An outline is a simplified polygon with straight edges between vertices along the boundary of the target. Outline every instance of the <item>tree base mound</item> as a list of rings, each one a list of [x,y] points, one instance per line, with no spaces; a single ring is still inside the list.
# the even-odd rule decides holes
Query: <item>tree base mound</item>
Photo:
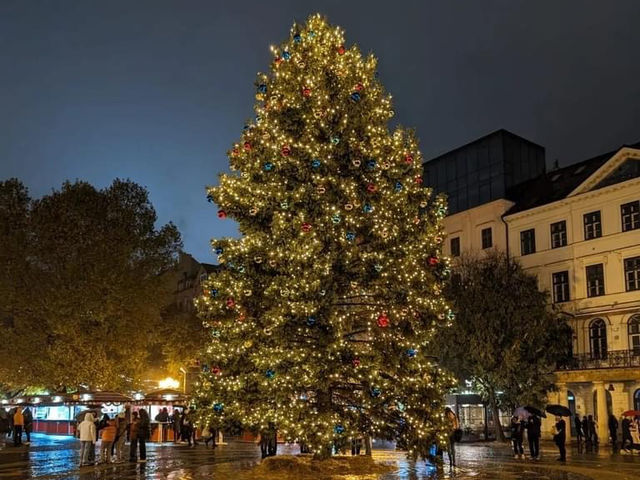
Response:
[[[388,473],[394,470],[394,466],[387,464],[376,463],[370,456],[334,456],[325,460],[318,460],[309,455],[283,455],[266,458],[251,471],[252,476],[262,479],[307,478],[320,479],[336,479],[348,475],[371,475]]]

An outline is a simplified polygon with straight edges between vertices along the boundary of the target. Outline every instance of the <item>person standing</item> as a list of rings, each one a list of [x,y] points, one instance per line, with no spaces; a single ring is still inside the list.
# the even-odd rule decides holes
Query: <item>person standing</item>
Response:
[[[116,435],[115,442],[115,457],[116,461],[120,463],[124,461],[124,452],[126,440],[127,430],[127,426],[126,413],[122,410],[117,416],[115,420]]]
[[[514,458],[521,458],[524,456],[523,443],[523,431],[522,424],[518,416],[514,415],[511,419],[510,429],[511,435],[511,439],[513,447],[514,453]]]
[[[174,442],[177,443],[180,441],[182,424],[182,420],[179,409],[174,408],[173,411],[173,416],[172,420],[173,422]]]
[[[109,464],[111,461],[111,453],[113,445],[116,435],[116,429],[115,420],[108,420],[106,424],[101,431],[102,438],[101,443],[101,447],[100,462]]]
[[[609,434],[611,441],[612,448],[614,452],[617,450],[617,441],[618,421],[616,417],[612,414],[610,414],[608,422]]]
[[[561,416],[556,416],[556,419],[554,440],[559,450],[560,456],[557,460],[562,462],[566,462],[566,449],[565,445],[566,441],[566,424]]]
[[[588,433],[591,440],[592,446],[596,447],[598,443],[597,429],[597,425],[593,417],[593,415],[589,415],[588,418]]]
[[[582,443],[584,439],[584,437],[582,427],[582,423],[579,415],[577,413],[574,418],[574,423],[577,439],[578,447],[578,451],[580,452],[582,447]]]
[[[150,421],[148,413],[144,408],[139,411],[139,420],[137,436],[139,445],[140,457],[137,463],[146,463],[146,442],[150,436]]]
[[[527,423],[527,432],[530,454],[531,458],[534,460],[539,460],[539,444],[541,432],[541,421],[539,417],[533,414],[529,419]]]
[[[80,466],[88,465],[90,460],[90,451],[94,448],[96,441],[96,427],[94,421],[93,413],[90,412],[85,414],[84,420],[78,425],[78,430],[81,443],[80,462]]]
[[[588,419],[586,415],[584,417],[583,415],[582,426],[582,430],[585,440],[586,452],[590,452],[592,448],[592,439],[590,435],[590,427]]]
[[[24,431],[26,434],[26,440],[25,444],[30,446],[30,438],[33,428],[33,416],[32,412],[29,407],[26,407],[23,412],[24,426]]]
[[[0,407],[0,438],[2,438],[6,436],[10,431],[10,427],[9,414],[3,407]]]
[[[456,463],[455,450],[456,432],[459,428],[459,423],[458,419],[456,415],[450,407],[445,407],[445,416],[448,423],[448,452],[450,467],[455,467]]]
[[[19,407],[16,407],[13,417],[13,426],[14,446],[18,446],[22,445],[22,434],[24,423],[24,418],[22,413]]]
[[[631,426],[632,420],[628,417],[624,417],[621,422],[622,432],[622,441],[621,448],[625,450],[629,450],[633,445],[633,439],[631,433]],[[628,442],[628,447],[627,445]]]
[[[139,427],[139,415],[137,411],[132,412],[131,422],[129,426],[129,437],[130,441],[129,460],[131,462],[136,462],[137,460],[138,429]]]

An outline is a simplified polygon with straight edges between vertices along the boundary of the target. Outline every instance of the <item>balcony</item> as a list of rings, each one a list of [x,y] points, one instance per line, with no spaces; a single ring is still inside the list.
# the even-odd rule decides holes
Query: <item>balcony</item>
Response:
[[[589,353],[585,354],[575,354],[562,365],[559,366],[559,370],[580,370],[607,369],[631,367],[640,367],[640,350],[613,350],[597,357]]]

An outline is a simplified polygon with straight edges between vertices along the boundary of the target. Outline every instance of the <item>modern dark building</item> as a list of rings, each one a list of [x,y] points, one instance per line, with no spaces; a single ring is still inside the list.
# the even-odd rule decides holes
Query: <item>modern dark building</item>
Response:
[[[441,155],[424,163],[424,184],[434,188],[436,193],[444,193],[448,194],[449,213],[453,214],[501,198],[507,198],[507,190],[516,185],[545,173],[545,148],[504,129],[503,128]]]

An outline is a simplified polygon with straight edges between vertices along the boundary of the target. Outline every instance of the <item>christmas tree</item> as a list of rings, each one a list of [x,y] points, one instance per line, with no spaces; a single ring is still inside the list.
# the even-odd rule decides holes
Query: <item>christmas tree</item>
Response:
[[[322,458],[351,438],[372,437],[399,439],[414,455],[423,453],[435,442],[446,443],[443,396],[453,379],[438,367],[429,351],[438,331],[453,317],[440,292],[449,266],[439,255],[443,236],[441,221],[446,212],[445,202],[422,185],[422,159],[413,134],[400,128],[391,133],[387,124],[393,114],[390,97],[377,79],[375,57],[363,57],[356,46],[346,47],[342,30],[328,24],[324,18],[314,14],[305,25],[293,25],[289,40],[273,50],[274,58],[269,74],[258,74],[255,119],[245,126],[240,140],[229,152],[231,173],[220,175],[219,186],[208,188],[208,199],[219,207],[217,217],[235,219],[242,237],[213,240],[213,248],[223,269],[209,279],[198,306],[212,337],[203,359],[197,401],[208,422],[221,426],[235,424],[256,432],[276,427],[281,438],[301,442]]]

